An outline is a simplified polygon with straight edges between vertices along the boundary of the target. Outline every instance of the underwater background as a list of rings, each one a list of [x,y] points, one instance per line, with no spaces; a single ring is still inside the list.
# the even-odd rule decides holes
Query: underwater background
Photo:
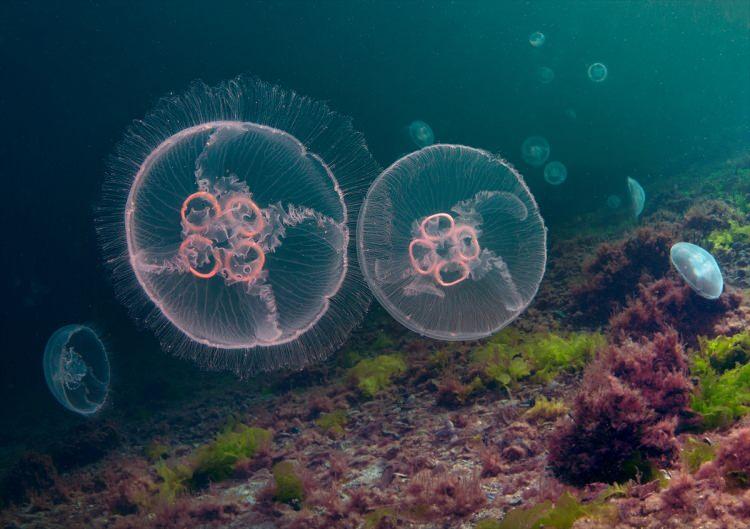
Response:
[[[416,119],[431,125],[437,142],[470,145],[498,154],[519,168],[538,203],[552,242],[587,234],[597,243],[626,237],[637,225],[626,215],[606,209],[607,198],[615,193],[628,202],[627,177],[637,179],[647,192],[644,226],[681,216],[702,194],[698,190],[680,204],[682,193],[710,177],[726,198],[738,192],[747,204],[748,187],[722,188],[721,180],[747,183],[750,143],[750,4],[743,1],[674,1],[529,1],[475,2],[423,1],[131,2],[5,2],[0,5],[0,114],[4,123],[0,151],[6,196],[2,209],[3,302],[0,311],[0,467],[7,469],[28,449],[41,450],[60,432],[88,423],[58,406],[47,390],[40,362],[45,343],[54,329],[73,322],[88,323],[98,330],[111,355],[112,375],[109,412],[121,424],[170,415],[173,403],[185,404],[193,393],[207,391],[222,395],[209,423],[216,426],[238,412],[227,396],[259,391],[260,385],[225,374],[209,373],[165,353],[152,333],[135,322],[116,298],[102,260],[93,222],[108,157],[131,121],[145,114],[163,94],[180,93],[196,78],[211,84],[245,73],[327,102],[332,109],[351,117],[381,168],[415,149],[405,129]],[[521,158],[521,142],[531,135],[545,136],[551,145],[551,159],[565,163],[568,179],[558,187],[545,183],[542,168],[529,167]],[[380,336],[389,352],[417,336],[398,328],[375,302],[356,341]],[[551,252],[544,285],[576,272],[593,251],[565,254],[565,246]],[[266,395],[329,380],[329,373],[295,373],[262,388]],[[609,72],[605,83],[592,83],[586,70],[593,62],[605,62]],[[550,301],[545,296],[536,311],[572,311]],[[533,48],[527,39],[534,30],[546,34],[545,46]],[[537,72],[543,65],[554,70],[553,82],[541,83]],[[123,444],[149,444],[130,429]],[[562,327],[592,329],[597,324],[587,321]],[[574,271],[551,266],[553,259]],[[437,342],[422,340],[431,352]],[[350,346],[332,356],[341,359]]]

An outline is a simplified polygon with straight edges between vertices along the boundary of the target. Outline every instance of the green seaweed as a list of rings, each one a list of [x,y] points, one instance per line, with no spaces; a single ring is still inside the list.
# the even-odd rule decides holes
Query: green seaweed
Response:
[[[170,465],[163,461],[158,461],[154,467],[157,475],[161,480],[158,486],[158,495],[161,500],[170,503],[174,501],[179,496],[188,492],[192,487],[193,469],[188,464],[179,463]]]
[[[260,450],[269,445],[271,440],[271,434],[268,430],[248,426],[240,423],[234,429],[228,429],[221,433],[210,443],[199,448],[195,453],[193,460],[194,471],[192,481],[195,487],[200,487],[212,482],[224,480],[231,476],[238,461],[251,458]]]
[[[700,355],[708,359],[713,369],[720,373],[746,363],[750,360],[750,332],[746,331],[732,336],[719,336],[712,339],[708,339],[703,337],[699,338]]]
[[[274,501],[294,505],[299,505],[304,499],[304,488],[302,480],[298,474],[295,465],[289,461],[282,461],[273,466],[272,472],[275,482]]]
[[[690,473],[696,472],[703,463],[713,460],[716,454],[716,449],[711,445],[694,437],[689,437],[686,441],[680,455],[683,465]]]
[[[395,513],[391,509],[385,508],[378,508],[371,512],[367,513],[364,517],[364,527],[367,529],[374,529],[382,524],[385,520],[389,519],[395,521]]]
[[[371,398],[391,386],[393,377],[406,371],[406,365],[404,361],[400,356],[394,355],[381,355],[374,358],[361,360],[354,367],[349,370],[349,375],[355,382],[362,394]]]
[[[144,455],[149,461],[153,463],[166,458],[169,452],[169,446],[162,443],[155,441],[151,441],[144,449]]]
[[[580,371],[593,357],[596,351],[607,343],[602,334],[581,332],[562,335],[551,333],[537,333],[523,335],[514,329],[506,329],[494,337],[483,346],[476,349],[473,353],[473,362],[481,367],[486,376],[506,388],[516,387],[519,381],[526,379],[536,382],[547,383],[563,373]]]
[[[541,395],[535,400],[534,406],[527,410],[524,415],[525,418],[532,421],[543,422],[549,422],[554,421],[558,418],[566,414],[569,410],[568,406],[561,400],[556,399],[548,400],[545,396]]]
[[[580,503],[578,499],[566,492],[554,503],[548,501],[529,507],[520,507],[509,511],[501,521],[489,519],[483,520],[477,524],[476,529],[570,529],[575,521],[584,516],[588,515],[594,507],[588,508]]]
[[[691,400],[691,408],[702,416],[704,427],[708,429],[730,425],[750,411],[750,338],[750,332],[746,331],[733,336],[719,336],[713,339],[699,338],[699,351],[694,353],[691,364],[691,373],[699,382]]]
[[[345,426],[348,421],[348,416],[346,410],[340,409],[327,413],[323,413],[315,420],[315,424],[327,433],[336,437],[342,437],[345,433]]]
[[[713,251],[728,252],[732,249],[732,245],[737,242],[750,243],[750,224],[741,224],[735,221],[729,220],[729,227],[725,229],[712,231],[707,237]]]

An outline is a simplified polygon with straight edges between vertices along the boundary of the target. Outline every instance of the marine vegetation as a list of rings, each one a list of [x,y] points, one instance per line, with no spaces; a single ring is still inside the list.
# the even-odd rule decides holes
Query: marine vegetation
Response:
[[[155,468],[160,480],[159,493],[162,498],[169,501],[188,491],[203,488],[212,483],[224,480],[232,476],[238,463],[244,460],[250,459],[269,448],[272,436],[271,431],[241,424],[229,427],[217,435],[214,440],[198,448],[187,458],[174,462],[160,461],[156,463]]]
[[[625,303],[628,298],[638,292],[639,285],[653,279],[662,277],[669,269],[669,253],[674,237],[671,233],[650,227],[644,227],[637,230],[622,240],[614,243],[607,242],[598,246],[593,257],[584,264],[582,281],[574,287],[575,307],[587,318],[591,318],[600,323],[606,322],[610,315]]]
[[[711,245],[712,250],[716,252],[727,252],[731,251],[732,247],[735,243],[750,243],[750,224],[742,224],[733,220],[729,222],[729,227],[724,229],[712,231],[708,236],[708,240]]]
[[[750,411],[750,365],[748,361],[750,353],[750,333],[746,332],[732,337],[720,336],[712,340],[701,339],[699,350],[692,357],[691,372],[698,380],[698,386],[691,400],[691,408],[700,414],[704,428],[708,429],[727,426],[739,419]]]
[[[396,355],[381,355],[371,359],[364,359],[358,362],[349,372],[350,377],[356,386],[364,396],[371,398],[391,386],[394,377],[406,371],[406,365],[403,359]]]
[[[505,388],[514,388],[522,379],[545,384],[565,372],[572,373],[579,371],[593,358],[597,350],[606,344],[605,338],[600,334],[583,332],[566,334],[544,333],[523,334],[512,328],[504,330],[474,351],[472,361],[479,366],[487,378]]]
[[[687,408],[691,389],[682,347],[675,333],[658,334],[650,341],[632,342],[612,345],[594,362],[587,367],[581,389],[574,400],[570,418],[559,423],[550,440],[549,457],[552,468],[563,480],[580,485],[596,481],[611,483],[633,478],[639,473],[648,474],[652,465],[668,465],[677,455],[675,428],[679,418]]]

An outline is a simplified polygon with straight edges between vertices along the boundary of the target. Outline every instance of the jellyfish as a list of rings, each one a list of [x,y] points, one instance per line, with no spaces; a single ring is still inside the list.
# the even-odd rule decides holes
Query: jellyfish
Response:
[[[608,75],[608,71],[607,67],[602,63],[598,62],[590,65],[587,72],[590,80],[597,83],[602,82],[606,79]]]
[[[105,402],[108,394],[110,377],[110,367],[106,349],[99,337],[90,327],[78,324],[70,324],[62,327],[54,332],[46,344],[43,359],[43,366],[46,382],[50,390],[59,403],[69,410],[82,415],[92,415],[101,409]]]
[[[98,219],[100,239],[108,262],[113,268],[121,296],[130,304],[133,292],[140,293],[133,310],[146,309],[165,347],[208,368],[233,370],[241,376],[282,366],[299,368],[326,355],[342,343],[352,329],[362,318],[370,300],[360,274],[352,235],[366,184],[378,173],[361,135],[353,130],[350,120],[331,111],[326,105],[247,76],[212,86],[196,81],[185,94],[165,99],[145,119],[134,124],[118,148],[104,191],[104,203]]]
[[[701,247],[687,242],[678,242],[671,247],[670,254],[671,262],[682,277],[695,292],[701,297],[712,300],[720,297],[723,290],[723,277],[715,258],[707,251]]]
[[[409,134],[414,144],[421,148],[427,146],[434,144],[434,134],[432,129],[426,122],[419,120],[415,120],[408,126]]]
[[[558,161],[552,161],[545,166],[544,173],[544,177],[546,182],[552,185],[560,185],[567,179],[567,170],[564,164]]]
[[[546,229],[534,199],[519,173],[505,161],[485,151],[470,147],[442,144],[425,148],[399,159],[378,177],[369,190],[358,221],[357,246],[365,278],[375,296],[394,318],[410,329],[428,337],[445,340],[477,339],[497,332],[523,312],[537,292],[546,264]]]
[[[645,206],[645,192],[643,188],[635,179],[628,177],[627,181],[629,193],[634,214],[636,219],[640,216]]]
[[[554,71],[550,68],[546,66],[542,66],[536,69],[536,76],[539,81],[543,84],[549,84],[554,80],[555,76]]]
[[[548,142],[544,137],[538,136],[531,136],[524,141],[522,145],[522,157],[525,162],[531,166],[538,167],[544,164],[548,158],[550,153],[550,147]]]
[[[569,107],[565,109],[564,113],[567,118],[571,120],[576,120],[577,118],[577,113],[575,109],[571,107]]]
[[[614,195],[609,195],[606,201],[606,205],[611,209],[617,209],[621,206],[622,202],[622,200],[619,195],[612,194]]]
[[[546,40],[545,36],[542,32],[536,31],[529,35],[529,42],[533,48],[539,48],[543,46]]]

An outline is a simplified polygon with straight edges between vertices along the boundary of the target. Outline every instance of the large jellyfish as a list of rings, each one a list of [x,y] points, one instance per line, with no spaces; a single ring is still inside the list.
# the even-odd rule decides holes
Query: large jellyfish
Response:
[[[550,146],[548,142],[544,137],[538,136],[531,136],[524,141],[521,148],[523,160],[530,165],[536,167],[543,165],[550,155]]]
[[[58,402],[71,411],[84,415],[91,415],[99,411],[105,402],[108,394],[110,375],[110,367],[105,347],[95,332],[85,325],[72,324],[64,326],[53,333],[46,345],[43,358],[43,367],[47,385]]]
[[[152,311],[148,320],[160,333],[165,346],[210,368],[231,369],[241,375],[282,366],[299,367],[321,358],[340,345],[368,308],[368,295],[359,274],[352,234],[365,185],[378,171],[360,134],[352,129],[350,120],[334,113],[324,104],[252,78],[242,77],[211,87],[198,81],[184,95],[164,99],[150,115],[133,125],[117,151],[105,189],[105,200],[99,228],[104,249],[117,276],[135,281],[119,281],[120,292],[129,303],[133,284]]]
[[[408,129],[410,137],[416,146],[422,148],[433,144],[435,139],[433,130],[426,122],[419,120],[415,120],[410,124]]]
[[[710,299],[717,299],[721,296],[723,289],[723,278],[718,264],[713,256],[700,246],[685,242],[678,242],[671,247],[670,254],[670,260],[678,272],[694,291],[703,298]]]
[[[365,277],[377,299],[403,325],[423,335],[444,340],[463,340],[484,337],[501,329],[523,312],[537,292],[546,264],[546,230],[535,201],[520,175],[505,161],[485,151],[465,146],[435,145],[405,156],[386,169],[371,186],[359,218],[357,247]]]

